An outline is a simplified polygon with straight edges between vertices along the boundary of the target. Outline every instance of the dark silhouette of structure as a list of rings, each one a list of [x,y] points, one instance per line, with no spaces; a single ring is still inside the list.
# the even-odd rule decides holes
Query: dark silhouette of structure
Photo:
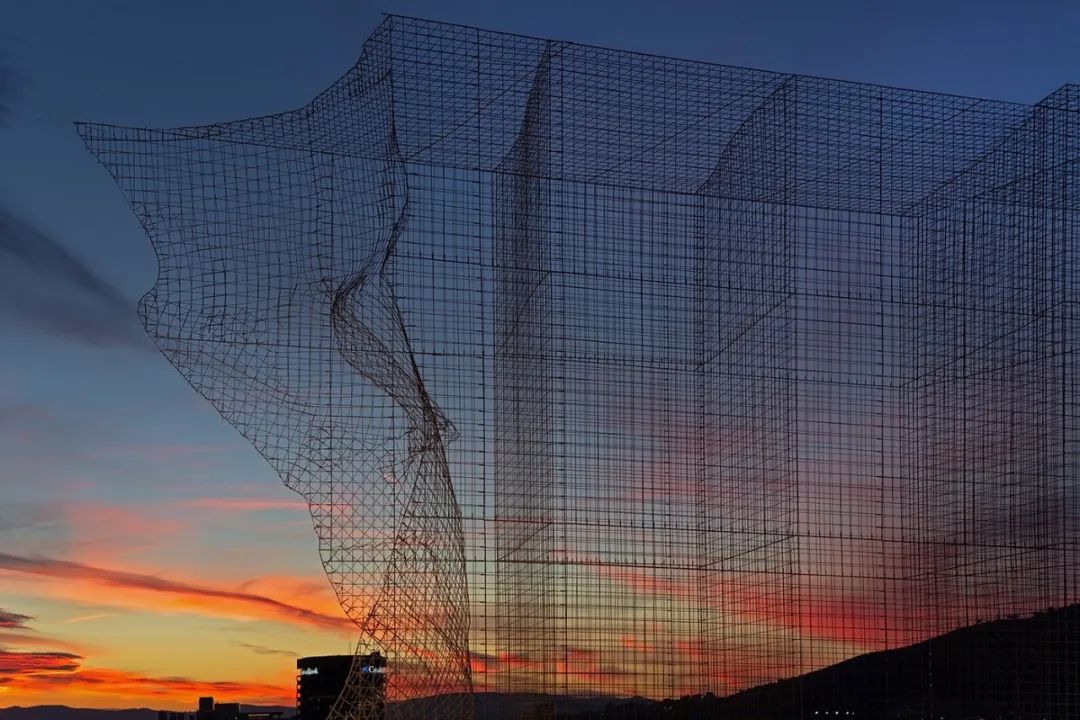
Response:
[[[564,715],[575,720],[688,720],[698,718],[726,720],[754,717],[766,720],[800,718],[823,720],[827,718],[863,719],[951,717],[956,718],[1036,717],[1065,718],[1074,716],[1076,704],[1068,701],[1080,676],[1080,655],[1074,651],[1080,640],[1080,606],[1042,612],[1030,618],[997,620],[965,627],[907,647],[860,656],[805,675],[746,690],[723,699],[712,694],[651,702],[610,703],[606,708]]]
[[[348,655],[304,657],[297,660],[297,681],[296,702],[297,720],[326,720],[330,717],[335,703],[340,696],[347,693],[362,699],[365,708],[369,709],[368,716],[380,720],[385,716],[386,658],[376,653],[357,657]],[[361,685],[354,691],[345,688],[349,682],[357,682]],[[354,663],[359,665],[358,671],[354,673]]]
[[[198,699],[198,709],[194,712],[159,711],[158,716],[159,720],[275,720],[281,717],[281,712],[273,711],[242,711],[240,703],[216,703],[213,697],[205,696]]]
[[[538,698],[527,712],[550,719],[560,697],[591,692],[623,696],[728,695],[812,672],[867,653],[906,647],[961,627],[1077,602],[1079,524],[1077,371],[1080,88],[1067,86],[1030,106],[671,59],[389,16],[365,44],[358,63],[310,104],[287,113],[198,127],[152,130],[86,124],[78,130],[127,196],[159,257],[159,276],[139,306],[146,328],[164,354],[309,504],[329,579],[360,634],[359,650],[387,657],[386,716],[470,718],[473,688]],[[1044,657],[1054,677],[1073,669],[1053,635],[1041,635],[1012,662],[1014,717],[1077,716],[1080,686],[1047,688],[1019,665],[1021,657]],[[364,697],[356,675],[329,716],[358,719],[383,711]]]

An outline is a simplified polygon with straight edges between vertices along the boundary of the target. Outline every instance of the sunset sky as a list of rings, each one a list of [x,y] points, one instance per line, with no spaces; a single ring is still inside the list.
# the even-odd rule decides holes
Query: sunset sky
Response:
[[[858,0],[847,2],[436,2],[163,2],[50,0],[7,5],[0,12],[0,60],[13,74],[11,110],[0,132],[0,222],[15,223],[36,251],[0,243],[0,665],[0,706],[60,703],[86,707],[192,708],[200,694],[247,703],[292,704],[296,656],[350,652],[356,637],[325,580],[306,507],[211,406],[197,396],[144,336],[135,316],[135,300],[153,283],[155,259],[123,197],[83,147],[71,124],[75,118],[138,126],[192,125],[264,114],[300,106],[349,67],[383,11],[701,60],[1034,103],[1063,83],[1080,81],[1080,5],[994,2],[898,3],[881,12]],[[678,591],[606,577],[646,596]],[[79,275],[84,263],[101,281]]]

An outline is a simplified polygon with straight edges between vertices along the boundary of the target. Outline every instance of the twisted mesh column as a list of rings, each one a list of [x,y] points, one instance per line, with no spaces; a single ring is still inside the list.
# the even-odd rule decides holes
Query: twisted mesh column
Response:
[[[226,124],[169,130],[142,130],[95,125],[79,126],[86,142],[127,195],[159,258],[159,278],[139,307],[147,331],[172,364],[269,461],[286,485],[307,499],[326,572],[347,616],[361,633],[351,677],[330,715],[337,720],[383,717],[471,717],[468,647],[469,616],[461,519],[445,455],[454,429],[426,389],[391,282],[397,240],[407,222],[408,193],[393,120],[393,86],[386,32],[376,32],[354,68],[308,106],[289,113]],[[371,664],[360,657],[372,652],[386,659],[385,675],[371,679]]]

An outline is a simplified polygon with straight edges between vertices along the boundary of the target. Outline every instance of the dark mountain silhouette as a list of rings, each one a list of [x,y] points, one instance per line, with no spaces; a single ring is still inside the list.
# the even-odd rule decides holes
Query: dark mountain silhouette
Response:
[[[557,717],[578,717],[599,712],[614,704],[625,706],[636,704],[654,705],[655,701],[641,698],[629,699],[608,695],[551,696],[539,693],[517,693],[475,692],[474,696],[475,716],[478,720],[527,720],[550,717],[546,710],[554,706]],[[407,717],[436,717],[440,696],[436,698],[420,698],[402,701],[396,705],[406,706],[401,715]]]
[[[1009,618],[972,625],[903,648],[866,654],[808,674],[751,689],[723,698],[707,694],[644,704],[613,703],[602,710],[566,715],[575,720],[686,720],[693,718],[732,720],[752,717],[761,720],[824,719],[949,718],[1075,718],[1080,711],[1080,656],[1075,649],[1080,638],[1080,605],[1045,611],[1028,618]]]
[[[127,709],[91,709],[73,708],[61,705],[44,705],[28,707],[10,707],[0,709],[0,720],[157,720],[159,711],[145,708]],[[291,718],[295,711],[292,707],[242,705],[242,710],[249,712],[267,711],[283,713],[282,717]],[[192,702],[193,710],[197,700],[193,698]]]
[[[61,705],[44,705],[29,707],[12,707],[0,709],[0,720],[157,720],[157,711],[144,708],[116,710],[82,709],[69,707]]]

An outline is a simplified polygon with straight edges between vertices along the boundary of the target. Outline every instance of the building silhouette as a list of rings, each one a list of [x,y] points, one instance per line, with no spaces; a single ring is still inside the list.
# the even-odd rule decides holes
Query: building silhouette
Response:
[[[1080,602],[1080,407],[1076,362],[1080,331],[1080,88],[1070,84],[1029,105],[687,61],[389,15],[365,43],[356,64],[303,108],[208,126],[147,129],[83,123],[78,131],[127,196],[159,259],[157,282],[139,305],[145,327],[165,356],[308,503],[329,580],[366,646],[389,658],[378,696],[363,692],[362,661],[351,666],[334,720],[395,712],[463,720],[474,717],[474,690],[537,696],[534,715],[552,716],[559,696],[723,696],[806,676],[858,656],[905,648],[962,628]],[[1045,674],[1067,677],[1073,643],[1045,633],[1003,662],[1016,683],[1002,717],[1074,717],[1080,714],[1080,684],[1045,685],[1019,664],[1022,657],[1046,658]],[[924,708],[935,717],[965,717],[963,704]],[[978,679],[961,665],[951,677],[962,686]],[[930,689],[937,676],[925,668],[912,680]]]
[[[350,655],[318,656],[299,658],[296,663],[297,672],[296,701],[297,720],[327,720],[332,717],[331,712],[340,695],[357,696],[355,702],[362,702],[365,707],[370,709],[367,717],[380,720],[384,716],[385,692],[387,664],[385,658],[377,653],[355,657]]]
[[[275,711],[242,711],[240,703],[215,703],[214,697],[205,696],[198,698],[197,711],[191,712],[159,711],[158,716],[159,720],[274,720],[281,717],[282,713]]]

